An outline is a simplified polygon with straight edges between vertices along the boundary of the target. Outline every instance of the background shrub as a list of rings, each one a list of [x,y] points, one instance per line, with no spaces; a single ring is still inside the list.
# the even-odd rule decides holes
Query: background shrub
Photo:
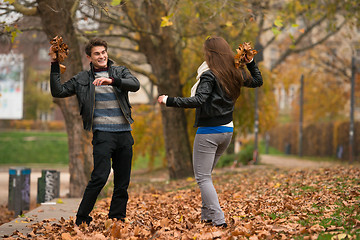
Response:
[[[217,167],[222,167],[236,165],[248,165],[251,160],[252,162],[253,158],[254,144],[252,143],[248,143],[242,147],[241,151],[235,154],[226,154],[220,157],[220,158],[217,164]]]

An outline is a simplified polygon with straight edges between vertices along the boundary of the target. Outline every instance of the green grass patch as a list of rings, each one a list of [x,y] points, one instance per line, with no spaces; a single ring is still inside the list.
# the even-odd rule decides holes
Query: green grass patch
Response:
[[[330,240],[334,239],[334,235],[333,234],[329,234],[327,233],[325,234],[320,234],[317,239],[318,240]]]
[[[270,213],[268,216],[273,220],[280,219],[288,217],[290,213],[288,212],[280,213],[276,212],[274,213]]]
[[[303,190],[305,192],[313,192],[318,190],[314,187],[312,186],[305,186],[307,185],[300,187],[302,191]]]
[[[68,151],[68,141],[66,132],[2,132],[0,135],[0,164],[7,164],[18,165],[38,163],[43,164],[68,164],[69,160]]]
[[[273,147],[268,146],[267,148],[266,143],[265,141],[260,141],[259,146],[258,144],[258,149],[260,154],[279,155],[285,155],[285,153]]]
[[[65,132],[48,132],[26,131],[9,131],[0,133],[0,164],[5,165],[20,166],[31,166],[35,164],[40,165],[69,165],[69,155],[67,133]],[[134,155],[133,164],[133,170],[145,169],[149,168],[149,156],[138,156]],[[153,169],[162,168],[162,158],[159,157],[154,159]]]
[[[145,169],[152,170],[161,168],[165,167],[163,165],[162,158],[164,157],[155,157],[153,164],[153,166],[151,166],[149,156],[138,156],[134,155],[132,170],[138,170]]]
[[[253,154],[254,148],[253,144],[248,144],[244,146],[243,147],[240,152],[239,152],[235,154],[226,154],[221,156],[216,166],[222,168],[220,167],[230,166],[234,164],[235,163],[240,163],[243,165],[247,165],[253,158]]]

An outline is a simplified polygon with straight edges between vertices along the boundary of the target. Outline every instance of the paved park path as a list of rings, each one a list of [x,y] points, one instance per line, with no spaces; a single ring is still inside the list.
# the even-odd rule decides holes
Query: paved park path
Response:
[[[62,218],[67,219],[72,216],[74,217],[78,206],[81,199],[77,198],[66,198],[55,199],[50,202],[52,203],[44,204],[26,213],[24,217],[19,217],[8,223],[6,223],[0,226],[0,238],[4,237],[4,235],[10,236],[16,230],[23,234],[30,233],[32,229],[28,227],[34,223],[44,221],[42,220],[48,219],[51,221],[56,222]],[[262,167],[291,168],[322,168],[336,165],[340,165],[340,163],[313,161],[288,156],[281,156],[261,155],[260,165],[252,166],[250,167]],[[149,174],[134,173],[132,177],[132,181],[141,182],[141,181],[152,182],[166,181],[168,177],[168,173],[164,173],[147,176]],[[64,180],[65,186],[68,184],[68,174],[65,170],[64,174],[65,178],[59,177]],[[231,169],[218,169],[221,171],[231,171],[236,169]],[[68,189],[61,189],[65,192],[68,192]],[[2,187],[6,190],[8,186]],[[237,169],[241,170],[241,168]]]
[[[280,168],[319,168],[330,167],[336,165],[341,165],[340,162],[315,161],[298,158],[291,156],[283,156],[265,155],[261,155],[261,159],[260,163],[262,164],[269,165]]]

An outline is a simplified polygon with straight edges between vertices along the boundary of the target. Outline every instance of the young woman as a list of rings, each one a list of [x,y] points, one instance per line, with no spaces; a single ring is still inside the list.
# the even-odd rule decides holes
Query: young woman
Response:
[[[158,102],[169,107],[190,108],[196,108],[196,114],[194,127],[198,127],[194,142],[193,153],[193,165],[195,178],[200,188],[202,201],[201,216],[202,221],[210,223],[215,226],[223,227],[227,227],[225,220],[224,214],[220,206],[217,194],[212,182],[211,174],[218,160],[227,148],[231,140],[233,132],[233,113],[235,101],[239,97],[241,86],[254,88],[259,87],[263,84],[261,73],[253,60],[245,57],[246,66],[250,75],[244,67],[236,68],[234,59],[234,55],[228,43],[222,37],[210,37],[205,41],[203,49],[204,50],[205,62],[199,67],[197,79],[199,80],[192,89],[192,93],[191,97],[169,97],[165,95],[158,96]]]

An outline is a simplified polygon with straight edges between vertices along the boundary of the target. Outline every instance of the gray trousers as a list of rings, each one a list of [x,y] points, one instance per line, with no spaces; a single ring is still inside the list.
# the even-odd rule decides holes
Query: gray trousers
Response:
[[[226,132],[228,133],[204,134],[196,134],[194,142],[193,155],[193,165],[195,178],[199,186],[201,193],[202,202],[201,215],[201,220],[212,220],[212,225],[217,225],[225,223],[225,219],[223,211],[221,209],[216,191],[213,184],[211,174],[214,168],[220,157],[225,151],[229,145],[231,141],[232,136],[233,132]]]

